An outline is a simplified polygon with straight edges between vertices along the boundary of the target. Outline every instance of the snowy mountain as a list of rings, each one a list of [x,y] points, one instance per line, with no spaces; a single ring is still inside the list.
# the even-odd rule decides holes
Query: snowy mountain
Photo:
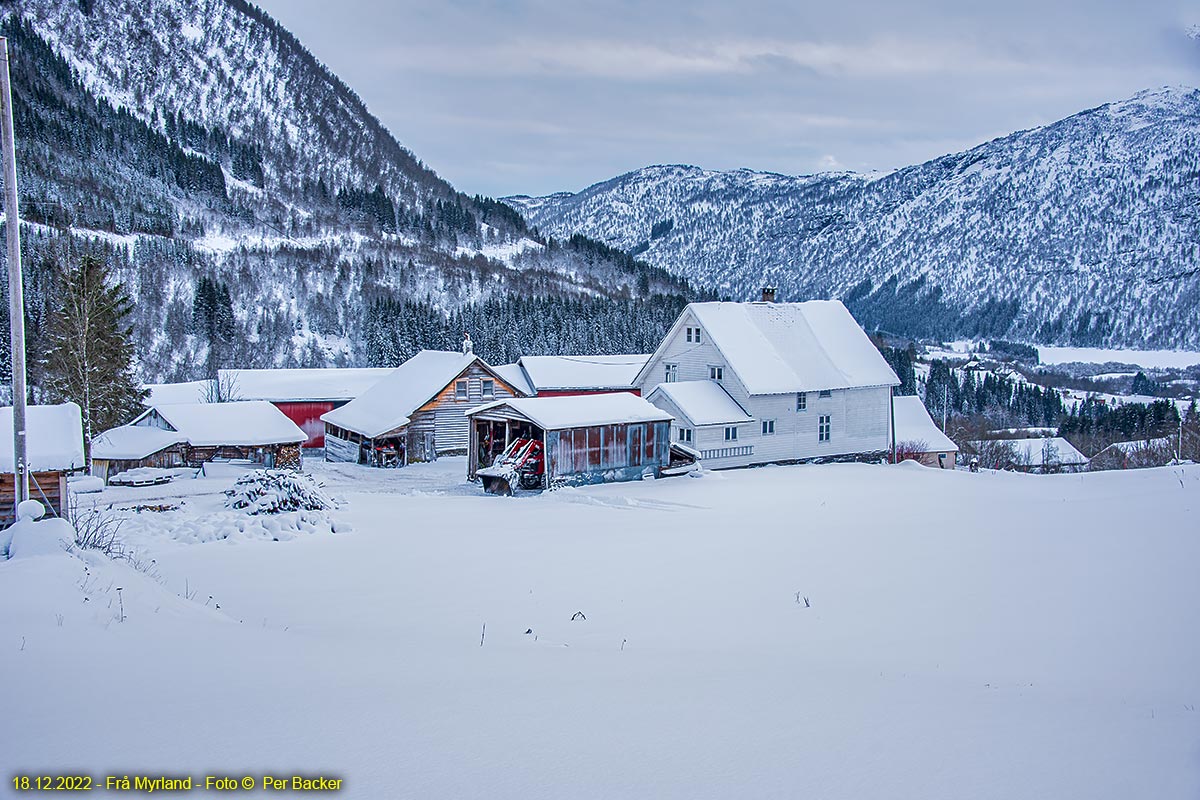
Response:
[[[688,166],[653,166],[571,193],[507,199],[544,232],[578,231],[634,253],[656,265],[737,298],[753,298],[762,285],[779,285],[781,298],[842,297],[864,324],[899,333],[936,336],[977,335],[1084,345],[1200,348],[1200,90],[1167,87],[1083,112],[1053,124],[1000,138],[969,150],[887,174],[832,173],[797,177],[749,171],[714,172]]]
[[[22,212],[33,334],[38,330],[39,303],[53,287],[52,267],[85,247],[102,250],[139,304],[134,329],[147,379],[192,378],[211,350],[191,328],[198,286],[205,278],[228,290],[236,323],[227,367],[364,363],[363,330],[374,303],[420,301],[443,313],[499,296],[634,297],[688,291],[678,279],[582,238],[553,243],[527,228],[520,214],[496,200],[459,193],[397,142],[355,94],[273,19],[245,0],[19,0],[0,0],[0,19],[10,42]]]

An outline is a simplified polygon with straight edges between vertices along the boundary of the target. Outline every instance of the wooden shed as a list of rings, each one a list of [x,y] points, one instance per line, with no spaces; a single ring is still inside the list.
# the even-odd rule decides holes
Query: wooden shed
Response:
[[[470,449],[468,455],[468,478],[475,481],[479,468],[489,465],[516,438],[542,439],[545,455],[544,489],[558,484],[577,485],[638,479],[649,469],[657,478],[670,463],[670,430],[673,417],[639,397],[629,393],[603,394],[498,400],[470,410]]]
[[[325,426],[325,460],[384,466],[402,466],[410,462],[431,461],[442,455],[465,454],[468,448],[468,424],[463,412],[486,401],[517,396],[520,392],[485,362],[471,352],[434,351],[426,350],[415,355],[353,401],[322,415]]]
[[[57,405],[31,405],[26,408],[27,469],[29,474],[30,498],[42,502],[52,514],[62,517],[68,513],[67,476],[86,467],[84,452],[80,407],[73,402]],[[14,522],[15,493],[12,407],[2,407],[0,411],[0,507],[0,525],[7,527]]]

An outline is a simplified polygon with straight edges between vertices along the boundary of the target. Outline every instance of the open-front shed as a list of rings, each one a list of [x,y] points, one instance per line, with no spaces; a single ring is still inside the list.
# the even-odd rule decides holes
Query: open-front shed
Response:
[[[658,477],[670,462],[670,428],[673,417],[639,397],[625,393],[497,400],[466,411],[470,421],[470,447],[468,453],[468,478],[475,480],[479,469],[491,465],[517,438],[540,441],[545,455],[542,488],[558,484],[584,484],[638,479],[648,470]]]

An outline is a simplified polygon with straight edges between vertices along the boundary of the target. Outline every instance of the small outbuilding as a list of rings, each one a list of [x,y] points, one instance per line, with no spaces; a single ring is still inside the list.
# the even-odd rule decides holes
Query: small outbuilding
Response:
[[[634,380],[649,358],[648,354],[624,355],[563,355],[522,356],[516,363],[497,367],[497,371],[508,378],[512,384],[530,396],[547,397],[620,392],[641,393]]]
[[[914,459],[926,466],[954,469],[959,448],[932,420],[922,400],[916,396],[898,396],[893,398],[895,426],[895,437],[897,452],[900,456]]]
[[[629,392],[572,396],[506,399],[484,404],[465,412],[470,424],[470,447],[468,455],[468,479],[475,480],[479,469],[488,466],[517,439],[540,440],[545,455],[543,489],[558,484],[576,485],[638,479],[648,471],[657,477],[670,465],[670,430],[673,416]]]
[[[272,404],[264,401],[239,401],[224,403],[179,403],[154,406],[127,425],[108,430],[92,439],[92,474],[107,481],[110,476],[133,468],[197,466],[215,459],[244,459],[270,467],[299,469],[301,465],[301,444],[308,438],[305,433]]]
[[[29,475],[30,498],[43,503],[52,513],[61,517],[67,514],[67,476],[86,468],[80,407],[73,402],[56,405],[30,405],[26,407],[26,469]],[[15,495],[13,429],[13,407],[2,407],[0,411],[0,525],[6,527],[14,522]]]
[[[1116,442],[1104,448],[1091,458],[1089,464],[1089,470],[1112,470],[1131,469],[1163,466],[1171,462],[1175,455],[1175,443],[1169,436],[1142,440]]]

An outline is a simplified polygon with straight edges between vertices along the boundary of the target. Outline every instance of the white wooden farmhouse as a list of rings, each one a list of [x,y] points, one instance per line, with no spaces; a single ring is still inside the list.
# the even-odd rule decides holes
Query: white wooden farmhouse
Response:
[[[800,303],[748,302],[689,303],[634,381],[644,398],[676,417],[671,437],[700,451],[705,465],[714,469],[777,462],[885,456],[891,447],[891,394],[899,379],[841,301],[811,301]]]

